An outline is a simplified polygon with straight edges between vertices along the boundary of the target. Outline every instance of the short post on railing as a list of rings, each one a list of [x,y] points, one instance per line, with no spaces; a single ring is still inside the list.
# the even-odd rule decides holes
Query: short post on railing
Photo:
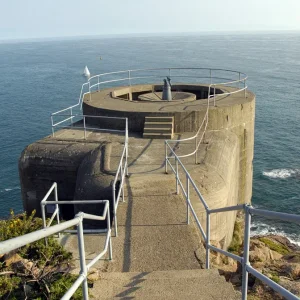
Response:
[[[167,159],[168,161],[167,148],[167,141],[165,141],[165,171],[166,175],[168,172],[168,168],[167,163],[168,165]]]
[[[107,229],[109,236],[109,260],[112,260],[113,256],[112,258],[112,247],[111,232],[110,216],[110,210],[108,205],[107,218]]]
[[[249,265],[249,256],[250,236],[250,235],[251,215],[249,209],[250,205],[245,205],[245,220],[244,239],[244,249],[243,253],[242,270],[242,300],[246,300],[247,299],[248,285],[248,276],[247,265]]]
[[[189,177],[187,173],[186,175],[186,205],[187,209],[186,213],[187,215],[187,223],[189,226],[190,222],[189,214],[190,206],[189,208],[190,202],[190,192],[189,181]]]
[[[197,142],[197,135],[195,138],[195,164],[199,163],[198,162],[197,157],[197,151],[198,153],[197,149],[197,145],[198,147]]]
[[[84,139],[86,139],[86,121],[85,116],[83,116],[83,120],[84,130]]]
[[[216,88],[214,84],[214,106],[216,106]]]
[[[90,80],[88,82],[89,88],[89,92],[90,102],[92,100],[91,97],[91,89]]]
[[[55,197],[55,201],[58,203],[56,204],[55,205],[57,213],[56,215],[57,219],[57,224],[59,224],[60,223],[59,210],[58,198],[58,194],[57,183],[55,183],[54,193]],[[58,237],[60,237],[60,233],[58,233]]]
[[[99,79],[100,75],[98,75],[97,79],[98,77],[98,87],[97,85],[98,89],[98,93],[100,90],[100,84]]]
[[[71,106],[70,110],[71,124],[72,126],[73,122],[73,111]]]
[[[244,98],[246,98],[246,91],[247,93],[246,84],[246,79],[244,79]]]
[[[83,219],[81,215],[81,219],[80,222],[77,226],[78,240],[79,256],[80,260],[80,264],[81,274],[85,277],[82,284],[83,295],[83,299],[85,300],[89,300],[88,293],[87,273],[87,270],[85,258],[84,238],[83,229]]]
[[[112,188],[113,208],[113,215],[115,234],[116,238],[118,236],[117,225],[117,221],[116,204],[116,187],[114,182]]]
[[[130,87],[131,85],[131,72],[132,71],[128,70],[128,83]]]
[[[210,213],[208,209],[206,209],[206,269],[209,269],[210,267]]]
[[[179,192],[179,180],[178,165],[178,159],[176,156],[175,158],[176,174],[175,173],[176,177],[176,193],[178,196]]]
[[[53,115],[51,115],[51,119],[52,133],[52,137],[54,137],[55,136],[53,122]]]
[[[126,151],[125,149],[126,153],[126,162],[125,160],[126,166],[126,176],[130,175],[129,174],[128,169],[128,142],[129,144],[128,137],[128,118],[126,118],[125,121],[125,143]]]

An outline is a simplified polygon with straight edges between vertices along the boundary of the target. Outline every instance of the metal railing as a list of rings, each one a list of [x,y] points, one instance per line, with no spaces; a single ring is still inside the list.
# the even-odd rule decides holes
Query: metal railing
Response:
[[[117,117],[100,116],[88,115],[72,115],[62,114],[56,115],[52,114],[51,117],[52,132],[52,136],[55,137],[55,129],[83,129],[83,136],[85,140],[87,137],[87,132],[88,130],[93,131],[105,132],[120,133],[124,133],[125,137],[128,136],[128,122],[127,118]],[[124,121],[124,129],[120,130],[108,128],[93,127],[89,126],[88,125],[87,119],[92,119],[105,120],[112,119],[110,120]],[[61,121],[61,118],[59,121],[55,122],[55,117],[60,118],[64,117]],[[70,123],[66,125],[60,125],[67,122],[70,121]],[[77,119],[76,123],[73,119]]]
[[[93,215],[80,212],[71,220],[27,234],[4,241],[0,242],[0,254],[4,254],[26,245],[28,244],[61,232],[73,226],[77,226],[78,244],[80,263],[80,272],[77,279],[61,299],[66,300],[71,298],[81,284],[82,284],[83,293],[83,297],[85,300],[89,299],[88,292],[87,275],[90,268],[109,251],[109,259],[112,260],[112,253],[111,230],[110,223],[109,200],[103,200],[104,206],[103,214],[100,216]],[[103,251],[102,251],[87,264],[85,254],[83,222],[84,219],[95,220],[107,220],[106,238]]]
[[[209,85],[211,91],[214,90],[214,96],[210,97],[210,92],[208,98],[214,98],[214,104],[215,106],[216,97],[223,96],[240,92],[245,90],[245,98],[247,87],[246,83],[247,77],[246,73],[225,69],[199,68],[157,68],[153,69],[149,69],[139,69],[119,71],[99,74],[90,77],[87,82],[82,85],[78,101],[76,104],[51,114],[51,118],[56,115],[66,115],[66,121],[73,120],[74,111],[76,110],[81,111],[85,95],[89,95],[91,101],[93,92],[99,91],[103,88],[108,88],[116,85],[122,83],[123,86],[131,86],[135,84],[149,84],[154,82],[157,84],[157,80],[161,80],[167,77],[167,76],[171,78],[173,84],[183,83],[188,79],[189,81],[193,79],[198,84],[202,83]],[[235,91],[227,92],[223,91],[223,94],[216,94],[216,87],[234,87]],[[52,129],[53,127],[53,120],[52,122]]]
[[[165,164],[168,164],[175,175],[176,183],[176,193],[179,194],[180,188],[185,198],[187,211],[186,212],[187,224],[190,224],[190,213],[192,214],[204,240],[206,245],[206,268],[210,269],[210,250],[216,251],[241,263],[243,275],[242,278],[242,299],[247,300],[248,282],[248,274],[250,273],[287,299],[295,300],[299,298],[261,273],[256,270],[250,265],[249,258],[250,237],[251,219],[251,215],[257,215],[268,218],[272,218],[295,223],[300,224],[300,215],[289,214],[258,209],[254,208],[250,205],[246,204],[220,208],[216,209],[210,209],[189,173],[179,158],[170,146],[167,144],[175,160],[175,165],[173,166],[168,155],[166,155]],[[210,218],[211,214],[223,212],[237,211],[240,210],[244,210],[245,214],[244,250],[242,257],[216,247],[210,244],[210,228],[211,222]],[[205,231],[196,213],[190,200],[190,189],[193,189],[205,209],[206,219],[206,229]],[[180,179],[180,174],[183,171],[185,182]],[[181,172],[179,170],[180,167]]]

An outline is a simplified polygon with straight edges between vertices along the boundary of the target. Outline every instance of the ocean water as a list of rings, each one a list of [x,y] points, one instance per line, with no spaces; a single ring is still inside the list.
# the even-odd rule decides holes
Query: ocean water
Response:
[[[1,133],[0,138],[0,216],[8,215],[10,207],[17,212],[22,211],[22,205],[18,175],[18,159],[25,146],[51,133],[50,120],[50,113],[73,104],[77,103],[81,85],[84,81],[80,74],[87,64],[92,74],[121,70],[140,68],[171,67],[205,67],[231,69],[247,73],[249,77],[248,86],[256,95],[256,120],[253,195],[252,202],[255,207],[290,213],[300,214],[300,68],[300,33],[273,33],[275,34],[190,35],[143,37],[95,38],[43,41],[13,42],[0,42],[0,97],[1,101],[0,116]],[[300,230],[299,226],[277,221],[253,217],[252,234],[265,233],[279,233],[284,234],[296,242],[300,242]]]

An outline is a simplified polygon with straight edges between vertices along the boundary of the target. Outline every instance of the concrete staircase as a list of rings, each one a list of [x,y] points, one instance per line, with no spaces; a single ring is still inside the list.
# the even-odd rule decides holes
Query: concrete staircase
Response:
[[[170,139],[173,137],[174,129],[174,118],[172,117],[164,117],[160,116],[162,117],[145,117],[144,129],[143,136],[144,138],[157,139]]]
[[[221,277],[216,269],[207,270],[199,269],[197,270],[156,271],[150,272],[128,272],[102,273],[101,279],[94,284],[92,291],[92,295],[98,299],[138,299],[149,300],[155,299],[180,300],[185,299],[194,300],[210,300],[215,299],[224,300],[241,299],[241,295],[236,292],[231,284],[225,281],[224,277]]]

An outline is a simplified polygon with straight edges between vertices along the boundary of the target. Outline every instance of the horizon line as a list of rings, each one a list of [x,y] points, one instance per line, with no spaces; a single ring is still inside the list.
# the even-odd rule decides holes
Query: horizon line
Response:
[[[68,39],[75,39],[98,38],[115,38],[138,37],[165,36],[172,35],[184,35],[182,34],[192,35],[201,34],[205,35],[214,34],[212,35],[221,34],[234,34],[236,35],[261,33],[260,34],[290,33],[295,33],[299,32],[300,34],[300,29],[274,29],[272,30],[223,30],[215,31],[217,30],[205,31],[192,31],[156,32],[117,33],[99,34],[74,35],[53,36],[41,37],[36,37],[14,38],[0,38],[0,43],[7,42],[13,42],[40,41]]]

